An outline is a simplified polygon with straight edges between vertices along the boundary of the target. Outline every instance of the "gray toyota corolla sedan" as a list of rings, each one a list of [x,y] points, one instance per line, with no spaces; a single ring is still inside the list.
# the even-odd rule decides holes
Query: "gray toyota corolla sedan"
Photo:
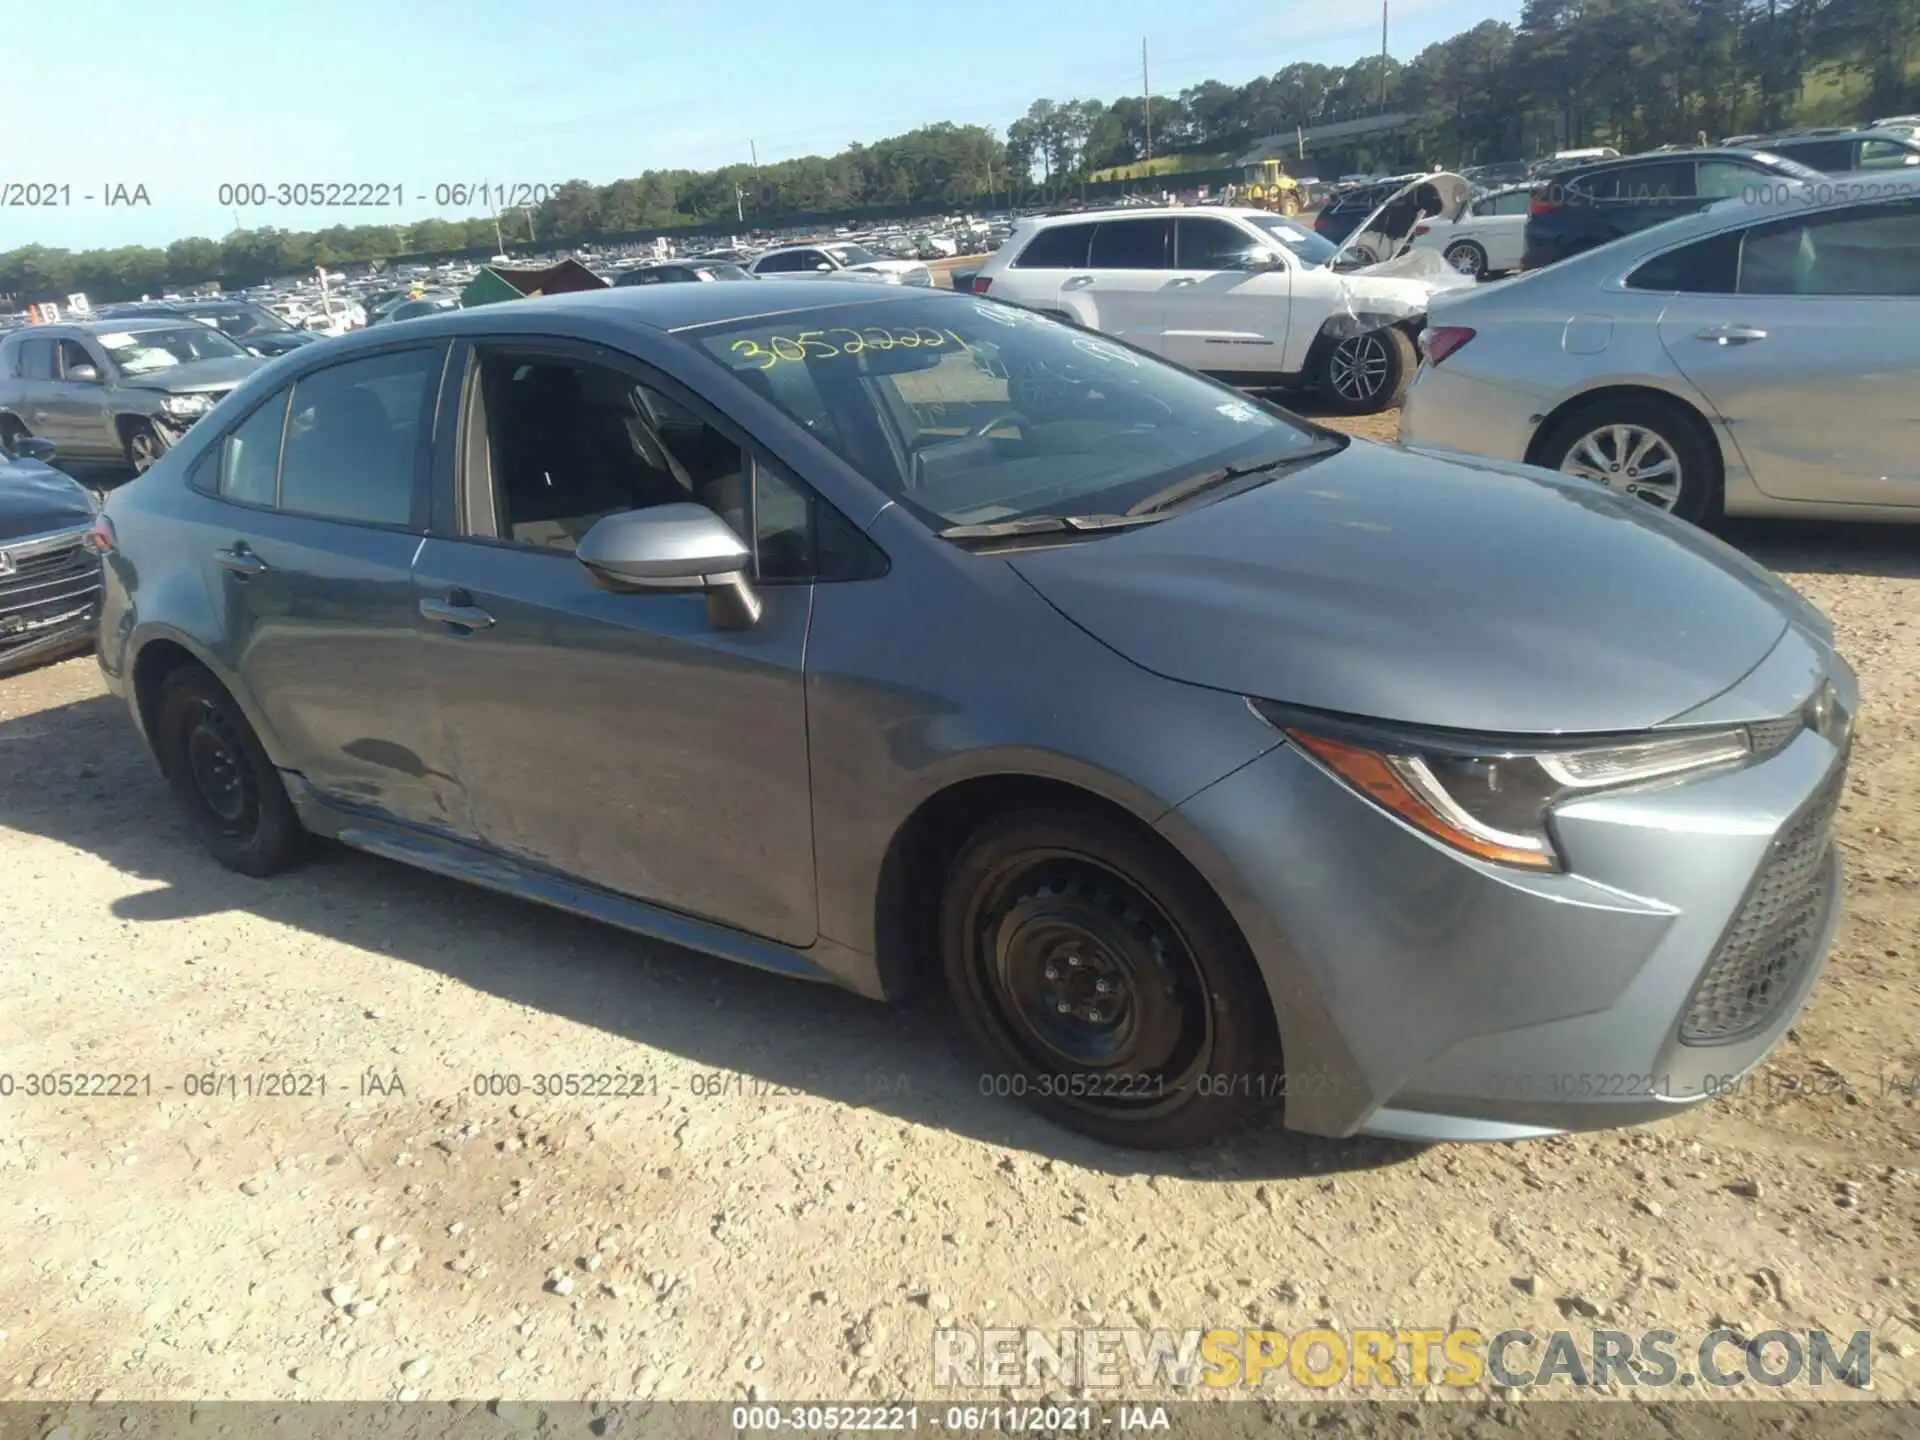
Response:
[[[1711,1094],[1768,1052],[1817,979],[1841,885],[1829,826],[1841,793],[1857,685],[1817,611],[1718,541],[1587,481],[1496,462],[1438,460],[1350,440],[1100,336],[980,297],[847,283],[641,287],[487,307],[367,331],[273,361],[108,504],[94,541],[107,557],[100,659],[216,858],[251,876],[282,870],[316,834],[734,960],[884,998],[935,981],[986,1054],[980,1085],[1118,1144],[1194,1144],[1274,1102],[1295,1129],[1432,1139],[1512,1137],[1650,1119]]]

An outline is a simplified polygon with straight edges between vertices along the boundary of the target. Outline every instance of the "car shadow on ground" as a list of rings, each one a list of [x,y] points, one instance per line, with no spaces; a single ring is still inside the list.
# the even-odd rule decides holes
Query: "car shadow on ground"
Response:
[[[1421,1152],[1417,1145],[1361,1139],[1334,1141],[1289,1134],[1270,1120],[1198,1153],[1158,1154],[1117,1150],[1071,1134],[994,1094],[936,990],[910,1005],[885,1007],[834,989],[762,973],[337,846],[325,846],[313,862],[286,875],[259,882],[223,870],[203,853],[117,701],[102,695],[0,721],[0,825],[88,852],[149,887],[114,902],[113,918],[137,924],[188,920],[235,910],[448,976],[479,990],[739,1076],[1104,1172],[1222,1180],[1307,1178],[1401,1162]]]
[[[1720,536],[1774,572],[1848,574],[1895,579],[1920,579],[1920,526],[1843,522],[1733,520],[1722,523]]]

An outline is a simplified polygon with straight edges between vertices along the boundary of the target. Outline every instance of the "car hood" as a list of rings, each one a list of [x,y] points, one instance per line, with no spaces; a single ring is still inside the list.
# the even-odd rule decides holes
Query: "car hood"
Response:
[[[1236,496],[1137,530],[1013,557],[1010,563],[1051,603],[1093,636],[1150,671],[1176,680],[1331,712],[1484,733],[1630,732],[1657,726],[1726,691],[1763,658],[1781,638],[1799,597],[1709,536],[1590,483],[1527,467],[1461,463],[1358,442],[1344,451]]]
[[[79,484],[60,471],[36,461],[11,459],[0,453],[0,549],[7,542],[90,522],[95,511],[87,493]]]
[[[119,383],[124,387],[154,390],[177,394],[206,391],[224,391],[232,388],[261,367],[263,361],[256,357],[244,356],[190,362],[136,375],[122,375]]]
[[[1382,259],[1392,261],[1410,241],[1424,210],[1430,214],[1456,219],[1471,201],[1473,188],[1462,176],[1452,172],[1439,171],[1412,177],[1384,199],[1348,233],[1337,252],[1324,263],[1337,269],[1342,258],[1361,235],[1384,234],[1387,253]],[[1404,196],[1424,187],[1431,192],[1426,198],[1433,203],[1430,207],[1411,207],[1390,231],[1381,221],[1385,211]]]

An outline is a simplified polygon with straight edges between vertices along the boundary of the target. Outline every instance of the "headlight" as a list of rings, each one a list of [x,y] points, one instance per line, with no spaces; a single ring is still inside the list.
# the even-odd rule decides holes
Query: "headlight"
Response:
[[[160,408],[167,414],[183,418],[198,417],[213,408],[214,400],[204,393],[192,394],[170,395],[163,398]]]
[[[1362,734],[1341,729],[1333,734],[1288,721],[1281,724],[1287,736],[1358,793],[1440,841],[1482,859],[1541,871],[1561,868],[1546,820],[1555,806],[1572,797],[1647,783],[1741,763],[1753,754],[1753,743],[1744,727],[1698,732],[1622,744],[1525,749]]]

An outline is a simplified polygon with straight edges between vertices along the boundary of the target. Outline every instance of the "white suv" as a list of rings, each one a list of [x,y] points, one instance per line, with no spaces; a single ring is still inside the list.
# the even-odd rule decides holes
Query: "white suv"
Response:
[[[1414,341],[1433,292],[1472,282],[1433,262],[1424,267],[1404,259],[1358,271],[1335,270],[1340,248],[1305,226],[1262,210],[1168,207],[1065,214],[1026,218],[972,280],[973,290],[1113,335],[1185,366],[1246,386],[1316,386],[1327,408],[1357,415],[1396,407],[1417,367]]]
[[[919,260],[883,257],[861,245],[850,242],[834,241],[815,244],[775,247],[755,257],[748,267],[755,275],[789,278],[819,277],[842,279],[873,279],[889,283],[932,286],[931,269]]]

